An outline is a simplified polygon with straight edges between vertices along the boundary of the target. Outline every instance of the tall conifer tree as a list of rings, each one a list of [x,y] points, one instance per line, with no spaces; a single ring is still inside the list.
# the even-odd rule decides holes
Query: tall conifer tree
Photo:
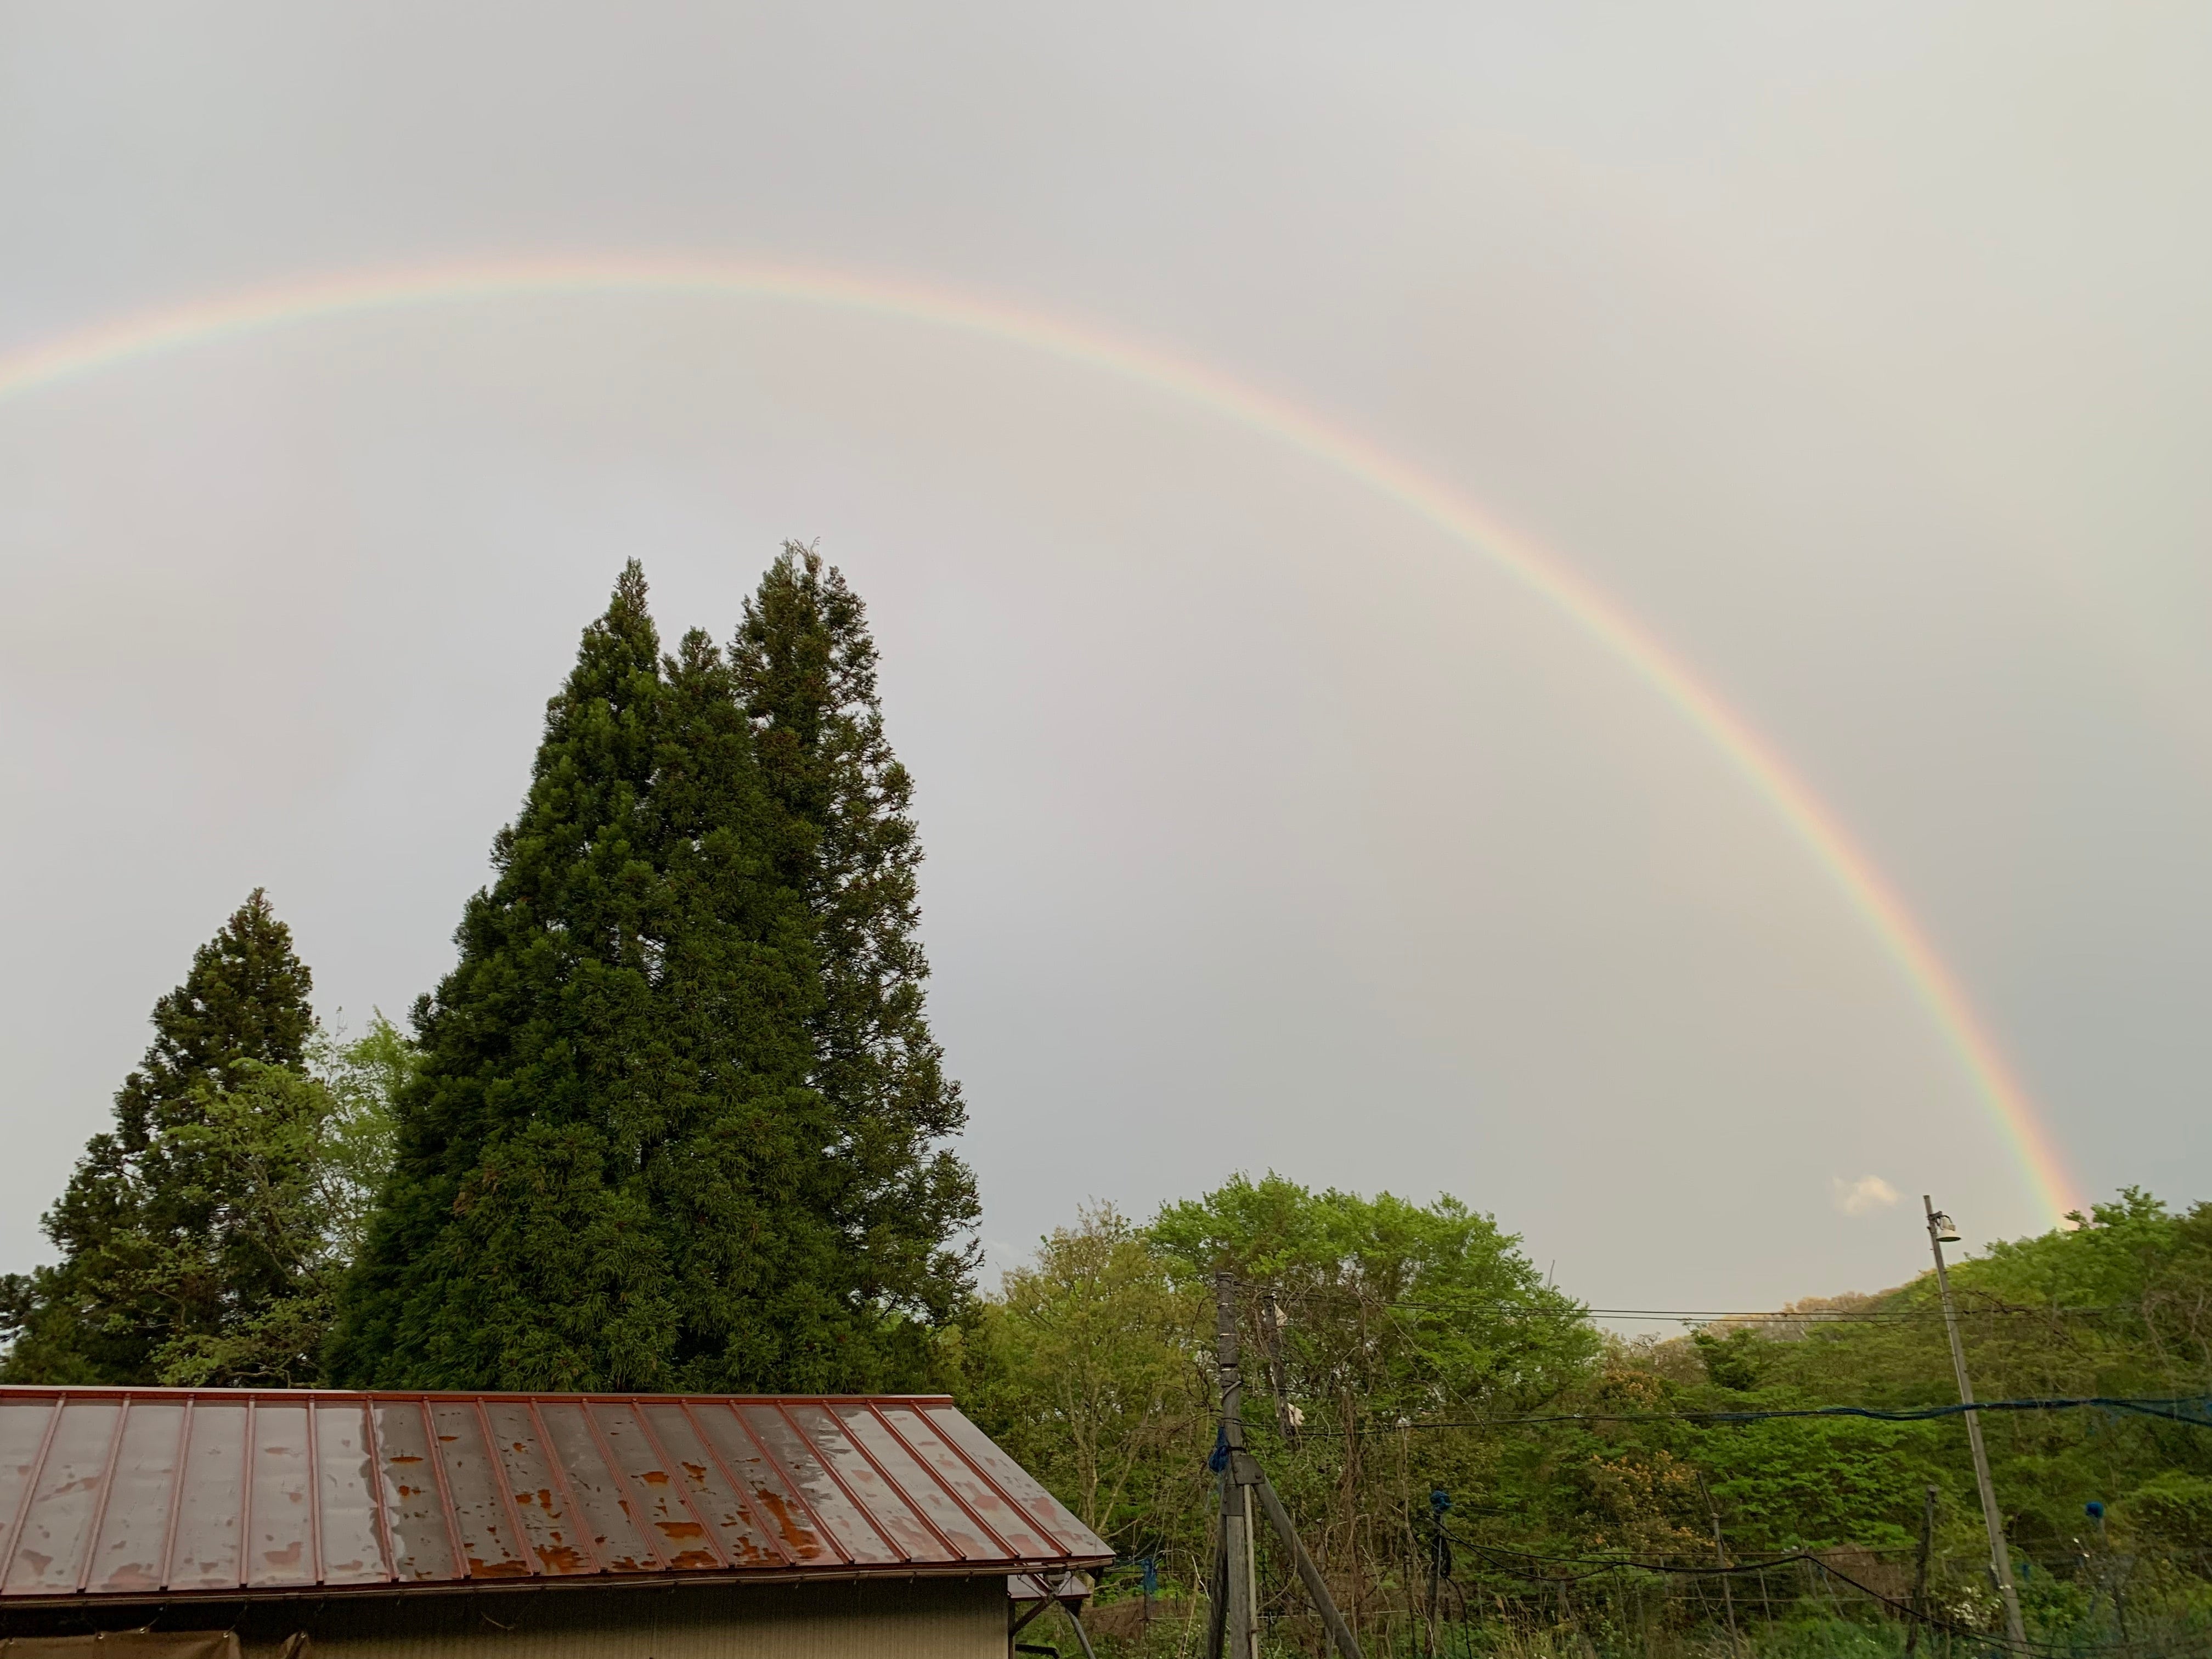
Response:
[[[240,1317],[258,1316],[292,1290],[283,1264],[234,1249],[236,1174],[209,1141],[222,1095],[246,1083],[255,1067],[300,1069],[316,1024],[308,1000],[312,977],[259,888],[197,952],[184,982],[157,1001],[151,1017],[156,1036],[139,1068],[128,1076],[115,1097],[115,1128],[93,1136],[64,1193],[42,1222],[63,1260],[6,1285],[7,1317],[15,1334],[3,1371],[8,1381],[143,1384],[161,1382],[160,1360],[167,1344],[213,1334]],[[180,1252],[198,1258],[202,1270],[181,1274],[173,1268]]]
[[[458,936],[461,961],[416,1013],[424,1058],[400,1101],[398,1157],[343,1308],[331,1362],[339,1381],[365,1385],[644,1389],[854,1387],[876,1382],[884,1366],[878,1312],[860,1291],[830,1212],[828,1109],[809,1083],[809,1018],[819,996],[809,918],[782,874],[784,820],[765,795],[726,662],[696,633],[664,664],[634,562],[549,710],[527,800],[495,845],[495,882],[469,902]]]
[[[975,1253],[957,1242],[980,1210],[972,1173],[945,1143],[965,1125],[965,1107],[928,1024],[924,999],[928,965],[919,937],[918,869],[923,854],[911,810],[913,781],[887,741],[877,683],[878,654],[861,599],[812,549],[788,542],[747,605],[730,653],[768,787],[793,828],[783,848],[789,882],[805,896],[819,956],[823,997],[811,1018],[812,1080],[834,1115],[838,1223],[860,1265],[866,1294],[929,1323],[950,1318],[970,1295]]]

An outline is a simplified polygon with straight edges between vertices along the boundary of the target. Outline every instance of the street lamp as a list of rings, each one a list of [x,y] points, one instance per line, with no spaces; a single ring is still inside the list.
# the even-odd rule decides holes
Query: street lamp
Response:
[[[1940,1297],[1961,1403],[1965,1412],[1969,1444],[1990,1548],[1990,1568],[2003,1602],[2008,1638],[2013,1644],[2024,1646],[2026,1636],[2001,1517],[1996,1500],[1951,1294],[1942,1246],[1960,1237],[1948,1214],[1935,1209],[1930,1196],[1923,1195],[1927,1227],[1936,1267]]]

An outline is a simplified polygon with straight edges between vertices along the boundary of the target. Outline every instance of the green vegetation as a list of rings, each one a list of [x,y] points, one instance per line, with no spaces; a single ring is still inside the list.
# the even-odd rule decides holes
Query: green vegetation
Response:
[[[926,1019],[910,780],[886,740],[864,605],[811,550],[788,545],[764,577],[726,653],[696,629],[665,656],[633,561],[550,706],[526,800],[494,845],[495,880],[464,907],[455,969],[416,1006],[412,1040],[380,1020],[350,1046],[320,1031],[289,934],[258,891],[155,1011],[156,1042],[46,1221],[62,1261],[0,1281],[5,1376],[21,1382],[343,1383],[462,1388],[827,1390],[925,1385],[944,1367],[948,1334],[974,1314],[974,1179],[948,1146],[965,1112]]]
[[[1104,1210],[1050,1237],[984,1310],[985,1342],[965,1362],[970,1407],[1129,1557],[1153,1556],[1168,1587],[1151,1639],[1187,1644],[1212,1544],[1212,1273],[1236,1274],[1250,1440],[1371,1645],[1510,1652],[1659,1651],[1747,1643],[1767,1652],[1894,1654],[1902,1644],[1927,1488],[1937,1489],[1929,1616],[1966,1632],[1995,1627],[1981,1521],[1959,1416],[1902,1424],[1845,1417],[1721,1423],[1670,1414],[1788,1410],[1841,1403],[1909,1410],[1957,1399],[1932,1276],[1882,1295],[1797,1304],[1785,1319],[1658,1340],[1607,1337],[1540,1279],[1510,1239],[1449,1198],[1427,1206],[1304,1189],[1273,1176],[1167,1206],[1144,1229]],[[2125,1608],[2132,1638],[2190,1652],[2212,1643],[2212,1431],[2136,1414],[2079,1410],[1989,1414],[1984,1425],[2033,1637],[2071,1650],[2112,1644]],[[2203,1396],[2212,1392],[2212,1204],[2178,1214],[2133,1191],[2068,1230],[1994,1248],[1953,1273],[1981,1398]],[[1281,1644],[1320,1652],[1320,1633],[1283,1561],[1267,1559],[1261,1584]],[[1723,1553],[1730,1564],[1809,1556],[1729,1581],[1627,1567],[1709,1568]],[[1139,1622],[1109,1598],[1104,1626],[1136,1642]]]
[[[878,656],[859,595],[811,549],[787,543],[748,604],[731,652],[731,665],[768,791],[785,820],[776,842],[781,879],[803,899],[812,926],[820,993],[809,1018],[814,1060],[809,1079],[828,1109],[833,1132],[834,1221],[860,1275],[854,1294],[934,1326],[952,1318],[970,1297],[975,1255],[952,1245],[981,1213],[972,1173],[944,1144],[965,1127],[965,1108],[924,1015],[927,959],[917,935],[920,838],[911,814],[912,780],[887,743],[876,679]]]
[[[960,1355],[963,1405],[1094,1529],[1128,1547],[1150,1547],[1186,1519],[1203,1515],[1209,1479],[1204,1462],[1215,1423],[1209,1373],[1202,1359],[1213,1323],[1211,1298],[1171,1276],[1152,1242],[1110,1206],[1101,1206],[1042,1241],[1035,1262],[1006,1273],[1000,1295],[987,1303]]]
[[[45,1226],[63,1260],[0,1285],[0,1316],[13,1340],[3,1368],[7,1382],[295,1385],[317,1380],[337,1279],[356,1249],[369,1196],[388,1159],[391,1099],[412,1063],[406,1039],[379,1017],[359,1041],[343,1044],[318,1027],[307,1001],[311,977],[258,889],[195,957],[185,981],[155,1004],[154,1045],[117,1094],[114,1130],[95,1135]]]
[[[1125,1556],[1151,1560],[1163,1593],[1141,1605],[1110,1580],[1098,1616],[1109,1642],[1191,1650],[1214,1539],[1217,1275],[1226,1273],[1244,1352],[1248,1437],[1370,1647],[1581,1659],[1602,1652],[1895,1655],[1926,1543],[1925,1651],[1974,1648],[1996,1613],[1961,1420],[1743,1416],[1847,1404],[1908,1412],[1956,1401],[1932,1280],[1651,1340],[1606,1334],[1487,1218],[1449,1196],[1423,1204],[1239,1176],[1139,1224],[1107,1206],[1083,1210],[987,1298],[974,1294],[975,1182],[950,1147],[965,1111],[926,1018],[911,781],[886,740],[864,605],[811,550],[788,544],[764,576],[726,652],[696,630],[664,654],[637,565],[626,568],[549,709],[526,798],[494,845],[494,880],[464,906],[456,966],[416,1008],[412,1039],[380,1018],[351,1042],[319,1025],[289,933],[257,890],[154,1009],[155,1041],[45,1222],[60,1261],[0,1281],[7,1382],[690,1390],[956,1388],[964,1406]],[[2054,1648],[2198,1651],[2212,1642],[2212,1433],[2186,1422],[2099,1409],[1990,1413],[1985,1430],[2033,1634]],[[2211,1396],[2212,1204],[2179,1212],[2131,1190],[2067,1230],[1994,1247],[1954,1273],[1973,1376],[1988,1399]],[[1261,1571],[1273,1648],[1320,1651],[1320,1629],[1271,1544]]]
[[[342,1305],[333,1376],[358,1385],[683,1390],[859,1389],[919,1380],[933,1358],[930,1324],[956,1312],[966,1290],[959,1263],[929,1252],[962,1218],[963,1169],[931,1149],[927,1127],[873,1133],[932,1089],[945,1097],[918,1001],[918,956],[877,971],[872,1006],[850,983],[900,945],[913,913],[902,775],[872,725],[869,647],[854,602],[829,621],[789,591],[803,569],[817,598],[844,590],[787,557],[747,617],[744,681],[705,634],[693,631],[664,659],[633,562],[549,712],[528,799],[495,847],[495,882],[466,907],[458,965],[416,1013],[423,1062],[399,1102],[398,1156]],[[910,1187],[955,1200],[902,1230],[870,1220]],[[929,1074],[905,1092],[900,1061]]]

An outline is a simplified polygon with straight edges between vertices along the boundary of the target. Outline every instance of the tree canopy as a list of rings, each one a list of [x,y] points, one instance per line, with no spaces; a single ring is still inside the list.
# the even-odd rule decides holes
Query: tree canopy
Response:
[[[973,1175],[947,1144],[965,1125],[965,1107],[927,1022],[924,996],[929,966],[919,936],[918,870],[923,854],[912,810],[913,779],[890,747],[878,689],[878,655],[860,595],[811,548],[787,543],[747,604],[730,655],[767,790],[787,823],[779,844],[784,878],[802,897],[811,921],[821,994],[808,1019],[814,1054],[809,1079],[827,1104],[833,1123],[836,1221],[863,1272],[862,1292],[930,1326],[953,1317],[971,1295],[975,1251],[959,1242],[980,1213]]]
[[[1698,1654],[1721,1640],[1784,1654],[1895,1652],[1931,1486],[1930,1608],[1962,1632],[1990,1628],[1997,1612],[1960,1418],[1759,1417],[1839,1404],[1917,1410],[1957,1400],[1932,1273],[1891,1291],[1808,1301],[1755,1322],[1717,1320],[1680,1337],[1631,1338],[1602,1332],[1534,1270],[1512,1238],[1460,1203],[1314,1191],[1271,1174],[1164,1206],[1147,1227],[1092,1209],[1006,1274],[962,1362],[964,1399],[1125,1553],[1152,1557],[1162,1578],[1194,1595],[1211,1561],[1213,1273],[1230,1273],[1244,1359],[1246,1433],[1352,1617],[1376,1645],[1449,1647],[1436,1620],[1481,1624],[1478,1642]],[[2134,1189],[2062,1230],[1991,1246],[1951,1270],[1970,1365],[1980,1399],[2171,1398],[2180,1419],[2087,1409],[1988,1413],[1984,1431],[2033,1634],[2069,1650],[2118,1641],[2121,1587],[2136,1640],[2193,1651],[2212,1613],[2212,1203],[2178,1212]],[[1261,1553],[1262,1601],[1287,1621],[1303,1618],[1304,1595],[1271,1546]],[[1688,1574],[1779,1556],[1783,1569],[1742,1568],[1729,1592]],[[1850,1580],[1805,1577],[1797,1551],[1830,1563]]]
[[[852,1179],[836,1153],[848,1136],[817,1082],[824,956],[802,877],[812,836],[764,781],[753,724],[730,663],[702,633],[662,656],[640,567],[631,562],[549,709],[527,799],[495,847],[495,880],[468,903],[457,938],[461,959],[416,1014],[422,1063],[399,1102],[398,1155],[345,1298],[331,1368],[341,1381],[465,1389],[830,1389],[877,1385],[909,1371],[927,1348],[884,1291],[868,1234],[847,1225]]]
[[[155,1043],[116,1096],[114,1130],[95,1135],[45,1227],[63,1255],[58,1264],[7,1279],[5,1316],[15,1334],[4,1369],[9,1382],[301,1384],[317,1380],[337,1277],[351,1255],[366,1200],[387,1154],[389,1091],[410,1061],[404,1040],[380,1018],[359,1042],[342,1045],[320,1030],[307,1001],[312,977],[259,889],[199,951],[184,982],[155,1006]]]
[[[1962,1632],[1992,1619],[1976,1490],[1956,1413],[1907,1421],[1806,1413],[1836,1405],[1917,1412],[1957,1400],[1934,1278],[1646,1339],[1603,1330],[1492,1218],[1449,1194],[1424,1202],[1240,1175],[1136,1222],[1107,1204],[1083,1206],[984,1298],[974,1295],[975,1182],[953,1148],[966,1109],[927,1019],[913,782],[885,735],[876,647],[860,596],[811,549],[788,544],[760,581],[726,649],[696,629],[664,651],[640,567],[629,564],[550,700],[523,802],[493,842],[491,881],[462,906],[454,967],[415,1008],[412,1040],[379,1016],[353,1041],[320,1025],[290,933],[256,889],[152,1010],[153,1041],[43,1223],[60,1260],[0,1280],[0,1381],[52,1383],[811,1392],[952,1385],[964,1407],[1103,1535],[1187,1590],[1206,1577],[1213,1534],[1217,1298],[1224,1286],[1244,1346],[1246,1437],[1362,1629],[1433,1654],[1443,1612],[1496,1622],[1488,1645],[1531,1655],[1739,1648],[1755,1585],[1764,1645],[1785,1655],[1877,1654],[1924,1546],[1931,1601]],[[1967,1358],[1982,1400],[2172,1401],[2166,1413],[2035,1408],[1984,1414],[1993,1476],[2037,1641],[2075,1650],[2125,1635],[2123,1600],[2172,1652],[2212,1627],[2212,1203],[2179,1210],[2132,1188],[2060,1231],[1993,1245],[1952,1269]],[[1283,1560],[1263,1553],[1261,1587],[1283,1641],[1300,1595]],[[1819,1562],[1831,1577],[1783,1585],[1748,1557]],[[1694,1576],[1730,1562],[1717,1601]]]

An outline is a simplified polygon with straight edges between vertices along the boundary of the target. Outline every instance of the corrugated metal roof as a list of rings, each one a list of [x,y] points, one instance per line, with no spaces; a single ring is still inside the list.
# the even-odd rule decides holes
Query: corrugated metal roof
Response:
[[[943,1396],[681,1396],[3,1388],[0,1407],[0,1605],[61,1598],[295,1594],[305,1589],[434,1588],[488,1579],[550,1581],[696,1573],[725,1577],[941,1572],[988,1574],[1103,1564],[1112,1553]]]

